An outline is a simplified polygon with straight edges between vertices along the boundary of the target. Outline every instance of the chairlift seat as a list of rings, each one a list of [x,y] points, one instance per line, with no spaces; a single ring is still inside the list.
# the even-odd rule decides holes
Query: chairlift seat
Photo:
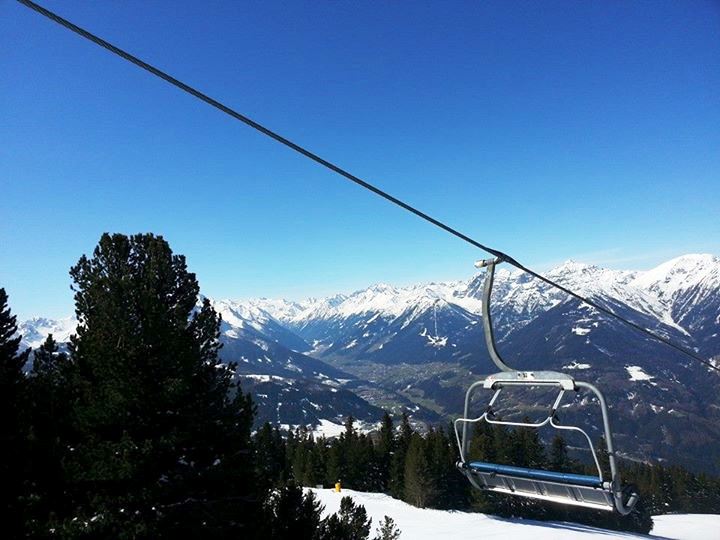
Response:
[[[596,476],[583,475],[557,472],[513,466],[488,463],[479,461],[468,463],[468,465],[473,471],[492,474],[552,482],[589,487],[603,488],[603,483],[602,479]]]
[[[600,510],[611,511],[615,509],[614,496],[609,484],[602,481],[599,477],[549,471],[475,461],[459,466],[474,486],[478,489],[570,505]]]

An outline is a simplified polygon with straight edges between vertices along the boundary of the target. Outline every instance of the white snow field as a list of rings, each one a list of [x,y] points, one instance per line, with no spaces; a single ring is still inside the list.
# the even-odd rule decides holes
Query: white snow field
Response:
[[[310,489],[325,508],[323,516],[338,512],[341,498],[346,495],[365,507],[372,520],[371,538],[385,515],[393,519],[402,533],[401,540],[438,540],[451,539],[474,540],[500,539],[505,540],[564,540],[592,538],[596,540],[656,538],[679,540],[720,540],[720,515],[663,515],[654,518],[655,528],[650,536],[612,531],[566,522],[545,522],[516,519],[506,519],[482,514],[417,508],[384,494],[359,492],[345,489],[338,493],[331,489]]]
[[[694,514],[676,514],[653,516],[654,527],[651,535],[662,537],[683,540],[720,540],[720,515]]]

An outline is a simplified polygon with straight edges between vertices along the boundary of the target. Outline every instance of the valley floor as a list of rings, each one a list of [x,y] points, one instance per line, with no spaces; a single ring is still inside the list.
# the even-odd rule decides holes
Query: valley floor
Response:
[[[606,530],[567,522],[543,522],[528,520],[499,518],[483,514],[417,508],[383,494],[342,490],[341,494],[329,489],[311,489],[325,507],[324,516],[338,511],[341,498],[346,495],[351,496],[355,502],[364,506],[372,520],[372,536],[385,515],[392,517],[402,533],[401,540],[434,540],[455,538],[465,540],[482,539],[553,540],[595,538],[600,537],[604,540],[619,539],[661,538],[677,540],[720,540],[720,515],[702,515],[692,514],[655,516],[655,528],[650,536]]]

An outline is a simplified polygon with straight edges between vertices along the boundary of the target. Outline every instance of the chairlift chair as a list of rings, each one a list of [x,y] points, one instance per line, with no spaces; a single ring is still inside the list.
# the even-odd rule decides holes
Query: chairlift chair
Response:
[[[454,429],[459,449],[460,459],[457,465],[459,469],[477,489],[608,511],[616,511],[622,515],[630,514],[639,497],[631,488],[622,488],[620,476],[616,463],[606,401],[600,390],[592,384],[576,380],[568,374],[551,371],[520,371],[507,366],[496,349],[490,313],[490,301],[496,265],[503,261],[498,258],[476,262],[479,268],[486,268],[482,305],[483,321],[486,345],[493,361],[502,371],[472,384],[465,395],[464,416],[455,420]],[[536,428],[550,426],[556,429],[581,433],[587,441],[597,470],[597,476],[583,475],[475,461],[467,461],[471,436],[468,432],[468,426],[479,422],[515,427]],[[590,436],[581,427],[558,424],[556,412],[566,393],[587,390],[596,395],[602,413],[604,437],[610,468],[611,478],[605,479]],[[503,420],[495,417],[493,408],[503,389],[512,387],[554,387],[559,391],[545,418],[537,422],[519,422]],[[493,394],[484,412],[478,417],[470,417],[471,398],[477,389],[493,390]]]

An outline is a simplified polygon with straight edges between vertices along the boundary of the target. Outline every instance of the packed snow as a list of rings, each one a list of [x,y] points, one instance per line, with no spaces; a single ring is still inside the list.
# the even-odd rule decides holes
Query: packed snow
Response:
[[[592,330],[588,328],[577,327],[573,327],[571,331],[572,331],[572,333],[579,336],[583,336],[589,334]]]
[[[256,374],[241,374],[238,376],[245,378],[254,380],[258,382],[268,382],[272,381],[279,382],[283,382],[292,385],[295,381],[283,377],[274,375]]]
[[[654,527],[652,533],[653,536],[661,537],[676,540],[720,540],[720,515],[696,514],[671,514],[669,515],[661,515],[653,517]]]
[[[654,517],[656,528],[650,536],[613,531],[567,522],[544,522],[520,519],[506,519],[478,513],[424,509],[417,508],[384,494],[359,492],[345,489],[338,493],[331,489],[310,489],[324,507],[324,516],[337,512],[342,496],[350,496],[356,503],[364,506],[372,520],[372,532],[376,529],[386,515],[392,518],[401,532],[401,540],[436,540],[450,538],[469,540],[505,539],[522,540],[564,540],[591,538],[607,540],[618,539],[645,539],[657,537],[681,540],[707,540],[720,539],[720,515],[665,515]]]
[[[583,370],[591,368],[591,365],[586,363],[580,363],[576,361],[571,362],[573,363],[563,366],[563,369],[574,370]]]
[[[643,371],[643,369],[639,366],[626,366],[625,368],[628,373],[630,377],[629,381],[651,381],[654,377],[650,375]]]
[[[312,434],[316,438],[323,437],[330,438],[337,437],[345,431],[345,427],[343,425],[335,423],[325,419],[321,419],[319,425],[313,429]]]

